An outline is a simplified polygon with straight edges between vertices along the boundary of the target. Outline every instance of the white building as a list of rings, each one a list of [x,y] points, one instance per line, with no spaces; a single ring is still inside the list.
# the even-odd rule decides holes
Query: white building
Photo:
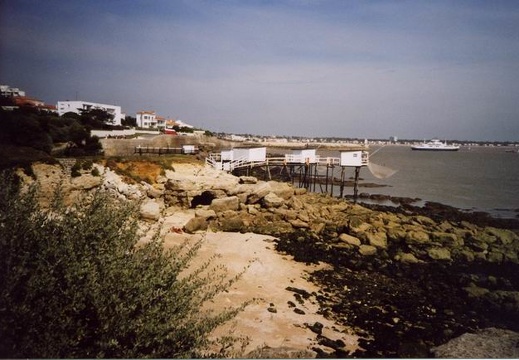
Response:
[[[124,115],[121,111],[121,107],[119,106],[88,102],[82,101],[58,101],[57,107],[58,113],[61,116],[68,112],[72,112],[77,114],[81,114],[82,109],[86,111],[96,109],[102,110],[113,116],[113,125],[121,125],[122,120],[124,119]]]
[[[157,127],[157,116],[155,112],[156,111],[143,111],[136,113],[136,119],[137,127],[144,128],[153,128]]]
[[[0,85],[0,94],[1,96],[12,97],[22,97],[26,96],[25,91],[19,90],[21,89],[11,87],[7,85]]]
[[[186,123],[181,120],[175,120],[176,126],[183,127],[191,128],[191,129],[195,127],[191,125]]]

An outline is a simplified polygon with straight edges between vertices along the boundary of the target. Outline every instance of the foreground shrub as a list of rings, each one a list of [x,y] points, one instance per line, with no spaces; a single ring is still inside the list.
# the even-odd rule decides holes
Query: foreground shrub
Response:
[[[100,192],[70,208],[63,208],[58,195],[51,209],[40,209],[35,199],[35,188],[22,192],[13,177],[2,174],[0,181],[0,357],[77,358],[138,358],[147,357],[160,358],[197,357],[208,343],[207,335],[218,326],[234,317],[246,304],[217,313],[204,309],[204,305],[218,294],[228,289],[237,277],[229,279],[224,269],[212,267],[210,260],[200,266],[193,266],[192,262],[200,243],[193,247],[182,246],[166,252],[158,236],[144,244],[137,244],[139,239],[136,206],[116,200]],[[189,266],[188,275],[180,275]]]

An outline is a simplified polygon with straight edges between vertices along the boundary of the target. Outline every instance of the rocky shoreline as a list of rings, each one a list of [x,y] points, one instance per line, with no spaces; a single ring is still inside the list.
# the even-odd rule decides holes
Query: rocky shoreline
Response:
[[[482,214],[470,214],[434,204],[420,208],[405,204],[398,207],[361,206],[322,194],[313,194],[285,183],[259,180],[253,177],[237,177],[209,168],[183,164],[173,165],[175,171],[167,170],[152,183],[127,184],[109,168],[94,165],[103,176],[95,176],[85,170],[82,175],[64,182],[56,166],[40,164],[33,167],[37,178],[45,182],[64,183],[70,198],[75,194],[101,187],[121,197],[141,200],[141,219],[156,223],[166,214],[173,214],[181,209],[191,209],[194,215],[178,230],[189,234],[207,231],[221,231],[270,235],[276,237],[276,250],[304,263],[327,263],[332,267],[312,272],[311,278],[321,290],[310,294],[299,294],[301,301],[316,301],[319,305],[319,313],[341,325],[352,328],[360,338],[360,349],[351,353],[338,341],[320,336],[318,323],[308,325],[318,338],[318,345],[312,345],[312,350],[320,357],[427,357],[440,354],[438,347],[463,334],[486,328],[496,328],[519,331],[519,240],[517,219],[512,219],[505,224]]]

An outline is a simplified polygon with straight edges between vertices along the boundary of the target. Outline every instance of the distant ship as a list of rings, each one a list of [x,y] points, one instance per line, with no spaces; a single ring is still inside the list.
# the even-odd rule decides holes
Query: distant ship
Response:
[[[447,145],[447,143],[446,142],[442,142],[438,139],[433,139],[428,142],[424,142],[419,145],[413,146],[412,145],[412,150],[433,151],[457,151],[461,148],[460,147],[455,145]]]

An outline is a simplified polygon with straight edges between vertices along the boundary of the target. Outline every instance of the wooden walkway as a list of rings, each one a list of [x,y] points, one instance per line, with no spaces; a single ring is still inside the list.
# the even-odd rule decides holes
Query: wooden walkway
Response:
[[[149,154],[156,154],[160,155],[171,154],[196,154],[200,151],[197,148],[193,149],[178,148],[168,147],[156,147],[142,146],[138,146],[134,148],[134,154],[140,154],[138,155]]]

